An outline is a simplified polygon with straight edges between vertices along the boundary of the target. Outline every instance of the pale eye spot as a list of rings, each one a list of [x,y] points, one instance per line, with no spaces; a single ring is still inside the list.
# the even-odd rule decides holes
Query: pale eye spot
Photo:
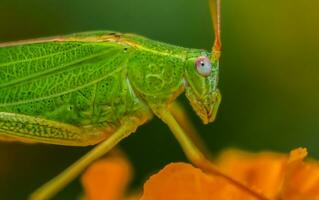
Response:
[[[206,77],[210,75],[212,70],[212,66],[211,62],[208,57],[204,56],[201,56],[197,58],[195,62],[195,66],[198,73],[203,76]]]

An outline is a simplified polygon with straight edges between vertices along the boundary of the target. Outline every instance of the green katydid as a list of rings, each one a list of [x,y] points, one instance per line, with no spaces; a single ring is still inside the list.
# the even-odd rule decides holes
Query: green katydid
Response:
[[[64,187],[85,169],[89,164],[109,151],[118,143],[155,115],[167,124],[181,145],[189,160],[207,172],[216,173],[234,182],[240,187],[245,187],[220,172],[206,159],[204,155],[188,136],[175,118],[174,113],[178,107],[168,108],[182,92],[186,90],[186,95],[195,111],[204,123],[212,122],[215,118],[221,98],[217,85],[220,50],[220,0],[215,3],[210,0],[210,4],[215,33],[215,41],[212,53],[201,50],[183,48],[155,41],[134,34],[124,34],[107,31],[80,33],[66,36],[6,43],[0,44],[0,139],[36,143],[43,143],[72,146],[84,146],[98,144],[95,148],[55,178],[46,184],[31,195],[31,200],[41,200],[50,198]],[[250,193],[259,196],[258,194],[246,189]]]

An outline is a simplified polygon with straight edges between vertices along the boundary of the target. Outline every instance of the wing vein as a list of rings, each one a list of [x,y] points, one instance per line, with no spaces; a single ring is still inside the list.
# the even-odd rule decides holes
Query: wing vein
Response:
[[[18,79],[1,84],[0,85],[0,89],[6,87],[12,86],[26,82],[30,80],[33,80],[39,77],[41,77],[55,73],[66,69],[71,69],[66,67],[76,67],[76,64],[87,60],[92,59],[105,54],[112,50],[108,49],[107,51],[103,51],[97,54],[95,54],[79,59],[73,61],[69,63],[64,64],[54,68],[41,72],[37,73]]]
[[[106,75],[101,77],[101,78],[95,80],[79,86],[72,89],[68,90],[55,94],[43,97],[27,100],[23,101],[19,101],[12,103],[6,103],[0,104],[0,107],[12,106],[16,105],[29,103],[37,101],[40,101],[48,99],[53,98],[64,95],[70,93],[75,92],[84,88],[90,86],[99,82],[118,72],[124,68],[121,64],[120,67],[116,68],[116,70],[115,70],[110,73]],[[106,65],[101,65],[103,66],[107,65],[105,64]]]
[[[77,47],[76,47],[62,51],[53,53],[51,54],[41,56],[34,58],[23,59],[21,60],[9,62],[0,64],[0,68],[1,67],[17,64],[27,62],[39,60],[41,59],[50,57],[58,55],[72,51],[73,51],[80,48],[86,46],[90,46],[88,45],[82,45]]]

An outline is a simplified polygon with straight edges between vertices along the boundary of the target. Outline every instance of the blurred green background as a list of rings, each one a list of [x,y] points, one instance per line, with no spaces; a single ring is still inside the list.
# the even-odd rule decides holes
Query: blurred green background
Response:
[[[226,148],[235,147],[252,151],[269,150],[286,152],[300,146],[307,147],[312,157],[319,158],[319,25],[319,1],[275,0],[260,1],[252,0],[222,0],[222,30],[223,52],[221,60],[220,88],[223,95],[223,99],[216,122],[207,126],[203,125],[188,105],[184,97],[180,98],[211,151],[215,154]],[[143,35],[153,39],[186,47],[210,49],[213,41],[212,27],[206,0],[44,0],[0,0],[0,41],[6,41],[64,34],[90,30],[116,30],[122,32],[131,32]],[[0,199],[13,200],[26,199],[27,194],[56,175],[90,149],[43,145],[30,145],[11,143],[0,143]],[[137,132],[121,143],[121,147],[127,154],[135,169],[135,178],[132,187],[140,187],[149,174],[173,161],[186,161],[182,151],[166,126],[156,118],[153,121],[140,128]],[[81,192],[79,181],[75,181],[54,199],[75,199]]]

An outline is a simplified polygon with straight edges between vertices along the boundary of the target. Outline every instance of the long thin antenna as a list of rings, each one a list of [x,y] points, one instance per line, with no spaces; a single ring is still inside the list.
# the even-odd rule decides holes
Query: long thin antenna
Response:
[[[212,49],[212,55],[214,60],[219,60],[221,53],[221,0],[210,0],[209,2],[210,6],[211,18],[213,23],[215,35],[215,39],[213,48]]]

